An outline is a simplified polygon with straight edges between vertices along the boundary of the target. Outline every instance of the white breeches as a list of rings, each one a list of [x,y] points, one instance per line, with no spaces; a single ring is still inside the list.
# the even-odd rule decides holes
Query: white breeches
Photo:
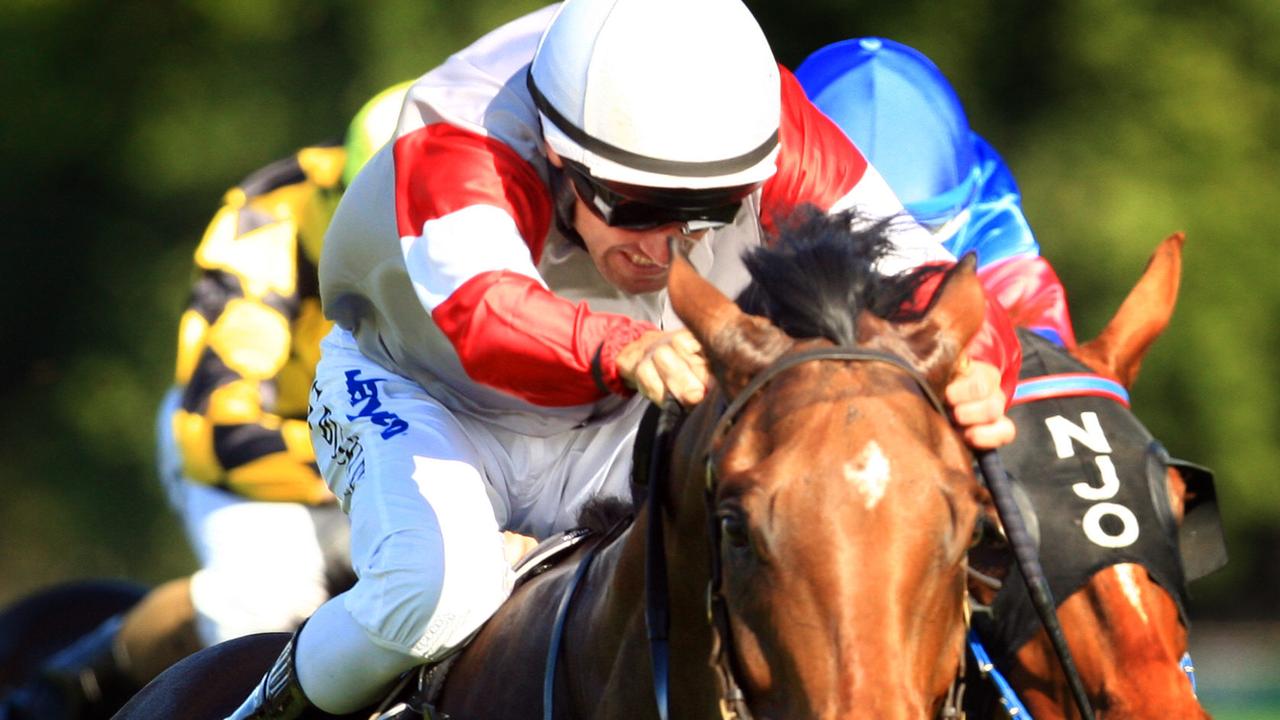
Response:
[[[390,372],[360,354],[350,334],[336,327],[324,341],[308,417],[319,464],[327,483],[352,520],[352,559],[359,580],[342,598],[352,618],[369,634],[371,641],[387,649],[431,660],[464,641],[494,612],[510,591],[511,572],[504,555],[501,530],[512,530],[540,538],[575,525],[580,507],[596,495],[627,495],[632,444],[644,403],[634,402],[625,417],[544,439],[516,435],[477,419],[450,412],[413,381]]]
[[[336,504],[312,507],[294,503],[254,501],[181,477],[181,463],[168,420],[177,403],[176,391],[167,395],[158,416],[159,462],[161,474],[172,504],[182,519],[190,543],[201,567],[192,577],[192,599],[197,612],[197,631],[202,642],[208,645],[253,633],[291,631],[329,597],[331,578],[349,572],[348,521]]]

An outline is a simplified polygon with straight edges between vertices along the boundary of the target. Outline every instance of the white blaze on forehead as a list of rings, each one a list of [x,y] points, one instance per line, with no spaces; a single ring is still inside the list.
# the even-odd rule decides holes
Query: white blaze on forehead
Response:
[[[865,508],[872,509],[882,498],[890,479],[890,467],[889,460],[875,441],[870,441],[855,459],[844,464],[843,471],[845,479],[854,485],[865,497]]]
[[[1142,601],[1141,587],[1135,574],[1137,565],[1126,563],[1114,566],[1117,578],[1127,599],[1137,612],[1144,624],[1151,624]]]

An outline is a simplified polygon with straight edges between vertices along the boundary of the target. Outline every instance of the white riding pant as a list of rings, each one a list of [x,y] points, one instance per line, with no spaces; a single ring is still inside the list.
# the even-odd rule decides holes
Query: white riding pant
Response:
[[[254,501],[183,477],[181,458],[172,430],[171,417],[179,402],[178,390],[172,390],[166,395],[157,419],[159,470],[171,503],[183,521],[187,536],[201,568],[192,575],[191,594],[197,614],[197,633],[205,646],[257,632],[292,631],[330,596],[332,579],[350,574],[349,523],[337,503],[315,507],[295,503]]]
[[[312,394],[309,421],[318,462],[328,485],[350,516],[352,558],[358,581],[341,599],[354,621],[382,648],[428,660],[438,658],[470,636],[493,613],[510,592],[512,573],[504,555],[501,530],[511,530],[541,538],[576,525],[576,514],[587,501],[599,495],[628,496],[631,450],[644,403],[638,399],[616,420],[543,439],[517,435],[472,417],[450,412],[413,381],[390,372],[360,354],[352,335],[337,327],[321,342],[322,353]]]

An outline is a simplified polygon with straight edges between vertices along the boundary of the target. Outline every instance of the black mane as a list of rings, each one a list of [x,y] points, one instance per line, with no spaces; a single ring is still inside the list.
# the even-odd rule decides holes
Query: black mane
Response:
[[[937,266],[928,266],[890,277],[876,272],[873,266],[894,248],[889,237],[900,217],[871,221],[852,211],[828,215],[813,206],[804,206],[777,222],[779,229],[769,246],[753,250],[743,259],[753,279],[737,300],[745,312],[766,317],[794,338],[824,337],[838,344],[856,345],[855,318],[864,308],[882,317],[897,317],[924,280],[943,270]]]
[[[589,500],[579,511],[575,527],[590,529],[593,533],[602,535],[607,533],[615,527],[624,522],[629,524],[634,518],[638,501],[634,498],[629,498],[605,496],[598,496]]]

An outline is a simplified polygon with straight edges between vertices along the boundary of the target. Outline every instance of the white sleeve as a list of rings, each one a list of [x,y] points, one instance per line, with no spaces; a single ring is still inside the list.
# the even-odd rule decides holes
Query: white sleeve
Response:
[[[955,257],[905,210],[900,200],[884,179],[874,167],[868,164],[864,175],[850,192],[833,204],[831,211],[836,212],[858,206],[868,223],[887,218],[895,218],[891,227],[894,250],[877,264],[877,271],[886,274],[895,274],[930,262],[955,262]]]

